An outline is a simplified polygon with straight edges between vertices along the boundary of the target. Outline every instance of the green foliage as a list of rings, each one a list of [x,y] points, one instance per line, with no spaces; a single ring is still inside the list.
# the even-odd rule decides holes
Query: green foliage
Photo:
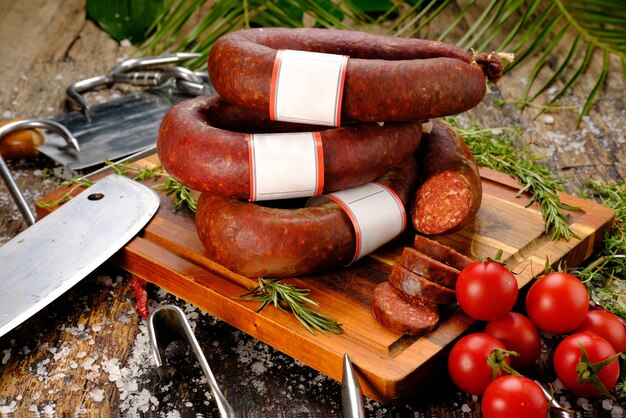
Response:
[[[585,267],[576,271],[576,275],[586,284],[592,299],[608,310],[626,319],[626,184],[622,182],[616,184],[606,185],[596,181],[590,181],[586,183],[587,190],[583,192],[585,197],[593,197],[601,200],[603,205],[607,206],[615,212],[615,222],[611,230],[606,234],[599,252],[594,260]]]
[[[128,40],[135,44],[141,43],[151,34],[147,32],[152,25],[158,14],[164,6],[163,0],[88,0],[86,4],[86,10],[88,17],[94,21],[113,38],[118,41]]]
[[[289,284],[285,283],[279,278],[270,279],[262,277],[258,279],[258,286],[238,298],[242,300],[262,302],[257,309],[257,313],[269,304],[273,304],[276,308],[293,313],[296,318],[307,330],[313,334],[318,331],[325,335],[329,332],[338,333],[342,332],[341,325],[331,318],[314,309],[320,305],[308,297],[309,289],[301,289]]]

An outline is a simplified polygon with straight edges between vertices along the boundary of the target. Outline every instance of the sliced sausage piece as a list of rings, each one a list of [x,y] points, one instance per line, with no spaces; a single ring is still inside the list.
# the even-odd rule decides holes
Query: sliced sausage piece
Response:
[[[454,290],[436,283],[410,271],[399,264],[395,264],[392,268],[389,278],[390,283],[400,292],[410,298],[421,298],[427,301],[443,305],[448,305],[456,302],[456,296]]]
[[[425,135],[416,154],[421,172],[422,183],[415,194],[411,209],[412,223],[418,232],[428,235],[450,233],[459,229],[471,222],[475,217],[480,207],[482,200],[482,186],[477,164],[469,148],[454,128],[441,120],[434,120],[431,132]]]
[[[199,237],[209,258],[235,272],[248,277],[268,276],[281,277],[306,274],[350,263],[355,255],[356,241],[354,227],[348,216],[338,204],[332,201],[320,205],[292,209],[271,207],[201,192],[198,202],[195,219]],[[379,178],[378,182],[393,190],[406,207],[417,180],[417,168],[412,157]]]
[[[166,113],[160,126],[157,144],[157,150],[161,164],[171,176],[192,189],[229,197],[250,198],[250,174],[249,149],[246,133],[263,133],[320,131],[319,126],[297,124],[271,121],[264,113],[229,103],[215,95],[190,99],[176,105]],[[421,139],[421,123],[417,122],[406,123],[364,124],[322,130],[320,134],[323,148],[324,182],[324,192],[331,192],[357,186],[374,180],[402,162],[415,151]]]
[[[481,102],[486,92],[487,72],[491,80],[497,81],[502,73],[502,65],[496,54],[480,54],[475,59],[467,52],[457,47],[435,41],[379,35],[357,31],[311,28],[258,28],[231,32],[218,39],[211,50],[208,62],[209,75],[217,92],[229,101],[269,112],[271,83],[276,54],[279,49],[287,49],[345,55],[350,57],[347,64],[341,110],[341,121],[401,121],[425,119],[461,113],[472,108]]]
[[[437,241],[419,234],[416,234],[413,246],[417,250],[440,262],[457,269],[461,270],[466,266],[472,263],[474,260],[460,253],[452,248]]]
[[[449,288],[455,288],[456,282],[459,272],[459,270],[442,263],[411,247],[405,247],[398,262],[402,266],[408,270],[418,275]]]
[[[372,300],[372,311],[373,315],[378,322],[386,328],[396,332],[413,336],[420,336],[432,330],[437,324],[439,320],[439,311],[437,305],[426,301],[422,299],[408,299],[394,288],[388,281],[380,283],[375,287]]]

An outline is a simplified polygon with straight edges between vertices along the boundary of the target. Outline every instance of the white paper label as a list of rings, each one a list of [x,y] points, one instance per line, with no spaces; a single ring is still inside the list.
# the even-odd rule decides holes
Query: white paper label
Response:
[[[290,50],[278,50],[275,60],[271,83],[270,116],[272,120],[332,126],[340,126],[340,116],[342,95],[348,56],[332,54]]]
[[[315,196],[322,194],[324,180],[323,151],[321,140],[320,132],[301,132],[297,133],[254,134],[248,135],[250,167],[250,200],[253,201]]]
[[[406,213],[401,200],[391,189],[379,183],[368,183],[364,185],[325,195],[309,201],[309,205],[322,203],[320,199],[328,197],[340,205],[346,212],[350,218],[355,229],[356,241],[356,250],[353,262],[372,252],[401,234],[406,226]]]

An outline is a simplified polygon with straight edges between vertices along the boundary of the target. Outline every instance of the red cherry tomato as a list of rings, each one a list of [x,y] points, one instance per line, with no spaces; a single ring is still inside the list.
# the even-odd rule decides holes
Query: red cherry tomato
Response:
[[[583,283],[573,275],[559,272],[552,272],[539,279],[530,287],[525,300],[528,316],[541,331],[551,334],[564,334],[572,331],[581,324],[589,308],[589,296]]]
[[[539,356],[541,348],[541,341],[539,333],[532,321],[522,314],[515,312],[509,312],[502,317],[493,321],[488,322],[485,327],[484,332],[500,340],[505,346],[507,350],[515,351],[519,356],[510,356],[511,364],[514,369],[523,368],[536,361]]]
[[[518,296],[518,286],[514,275],[504,266],[496,262],[488,261],[484,262],[474,262],[462,269],[458,277],[456,285],[456,293],[458,302],[461,309],[474,319],[487,321],[496,319],[502,316],[512,309]]]
[[[481,395],[489,384],[493,381],[493,369],[487,362],[488,358],[496,348],[505,349],[504,344],[493,336],[483,333],[473,333],[463,337],[453,346],[448,359],[448,371],[454,383],[462,390],[471,394]],[[505,361],[510,364],[509,357]]]
[[[588,331],[584,331],[570,335],[560,342],[555,351],[553,360],[554,364],[554,368],[559,379],[564,386],[573,393],[582,397],[596,397],[603,394],[590,383],[581,383],[577,381],[578,374],[577,367],[582,358],[582,354],[579,343],[584,347],[590,362],[595,363],[602,361],[616,354],[612,346],[606,339]],[[610,391],[616,384],[619,376],[620,370],[618,359],[615,359],[596,374],[606,389]]]
[[[497,379],[488,386],[485,391],[481,402],[482,418],[546,418],[548,409],[547,401],[543,392],[537,383],[530,379],[522,376],[507,375]]]
[[[626,349],[626,329],[621,321],[616,315],[609,312],[598,310],[589,310],[586,315],[585,318],[580,326],[576,328],[575,332],[586,331],[590,331],[605,338],[612,345],[616,352],[624,352]]]

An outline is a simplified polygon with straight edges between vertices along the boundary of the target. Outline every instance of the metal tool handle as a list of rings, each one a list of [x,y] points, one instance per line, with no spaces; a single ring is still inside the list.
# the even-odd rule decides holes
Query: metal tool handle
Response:
[[[166,336],[164,333],[165,328],[185,338],[193,350],[209,383],[212,394],[215,399],[221,417],[228,418],[235,417],[234,411],[222,393],[199,344],[182,310],[174,305],[166,305],[158,308],[151,313],[148,322],[148,331],[151,343],[151,349],[161,378],[165,374],[164,365],[161,352],[161,347]]]
[[[78,151],[79,147],[77,140],[64,126],[56,122],[50,120],[34,119],[27,119],[9,123],[0,127],[0,141],[8,134],[19,130],[26,129],[39,128],[54,131],[63,137],[70,147]],[[10,171],[1,155],[0,158],[0,175],[3,179],[18,208],[25,220],[28,226],[33,225],[36,220],[25,199],[19,188],[11,175]]]

